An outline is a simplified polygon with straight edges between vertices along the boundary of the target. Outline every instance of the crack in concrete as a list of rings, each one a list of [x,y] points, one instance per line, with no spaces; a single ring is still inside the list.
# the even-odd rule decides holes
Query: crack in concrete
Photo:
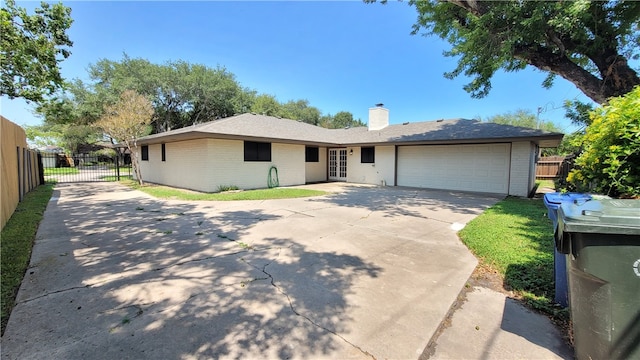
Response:
[[[21,304],[23,304],[46,297],[50,295],[61,293],[73,290],[89,288],[93,286],[95,284],[87,284],[89,285],[80,286],[76,286],[68,288],[53,291],[43,294],[39,295],[35,297],[16,302],[16,305]]]
[[[182,266],[186,264],[204,261],[219,258],[230,256],[233,256],[245,253],[251,251],[250,249],[243,250],[229,253],[215,255],[182,261],[175,263],[162,267],[151,269],[151,271],[160,271],[165,270],[172,267]]]
[[[270,273],[266,271],[266,267],[270,265],[272,262],[267,263],[261,268],[244,261],[249,265],[267,275],[270,282],[272,286],[276,288],[278,292],[285,296],[292,312],[297,316],[301,317],[314,326],[332,334],[359,351],[363,354],[375,360],[375,357],[371,354],[357,345],[351,342],[336,332],[319,324],[312,319],[296,310],[290,297],[285,291],[275,284],[275,279]]]
[[[106,280],[100,281],[82,286],[76,286],[68,288],[56,290],[39,295],[35,297],[16,302],[16,305],[23,304],[43,298],[52,295],[74,290],[78,289],[82,289],[89,288],[104,284],[113,281],[113,279]],[[150,270],[152,272],[161,271],[172,267],[181,266],[190,263],[205,261],[217,258],[229,256],[233,256],[237,255],[251,251],[252,250],[242,250],[235,252],[229,253],[188,260],[179,262],[162,267],[155,268]],[[262,251],[270,249],[266,248],[265,249],[255,250],[252,251]]]

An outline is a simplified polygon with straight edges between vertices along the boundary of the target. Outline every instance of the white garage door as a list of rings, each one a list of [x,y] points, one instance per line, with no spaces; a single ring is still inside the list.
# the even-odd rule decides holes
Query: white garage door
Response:
[[[510,160],[510,144],[488,144],[486,145],[449,145],[427,146],[399,146],[398,151],[398,170],[397,181],[399,186],[405,186],[466,191],[496,193],[507,194],[508,190]]]

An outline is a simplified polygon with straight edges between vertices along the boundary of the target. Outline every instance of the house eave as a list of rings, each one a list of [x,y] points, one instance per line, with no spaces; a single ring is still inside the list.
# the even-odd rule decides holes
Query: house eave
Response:
[[[527,137],[523,138],[515,137],[493,138],[461,139],[420,140],[408,141],[395,141],[363,142],[349,143],[341,144],[344,146],[400,146],[425,145],[448,145],[471,144],[502,143],[507,143],[525,141],[530,141],[543,148],[552,147],[557,147],[560,143],[563,137],[562,133],[553,135],[536,137]]]
[[[138,145],[150,145],[163,143],[205,139],[213,139],[232,140],[247,141],[268,142],[288,144],[295,144],[313,146],[330,147],[340,145],[335,143],[307,140],[289,139],[269,137],[262,137],[241,135],[212,133],[193,131],[192,132],[176,134],[172,134],[154,137],[148,137],[137,141]]]

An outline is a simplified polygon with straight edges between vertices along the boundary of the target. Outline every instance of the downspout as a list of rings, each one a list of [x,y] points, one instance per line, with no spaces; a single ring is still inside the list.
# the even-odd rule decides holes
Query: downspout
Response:
[[[509,168],[508,174],[507,191],[507,195],[511,195],[510,187],[511,185],[511,176],[512,166],[513,160],[512,162],[513,155],[512,150],[513,152],[513,143],[511,142],[507,144],[509,144],[509,163],[508,170]]]
[[[397,185],[398,169],[398,145],[395,145],[394,149],[395,149],[394,169],[394,186],[399,186]]]

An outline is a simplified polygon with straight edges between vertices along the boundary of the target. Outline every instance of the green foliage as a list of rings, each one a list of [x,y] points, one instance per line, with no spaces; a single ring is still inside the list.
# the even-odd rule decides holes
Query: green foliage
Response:
[[[623,1],[467,1],[410,0],[409,3],[418,10],[418,18],[413,30],[414,34],[425,30],[428,35],[435,35],[449,42],[453,48],[444,54],[458,59],[457,67],[444,76],[450,78],[464,75],[473,79],[464,88],[472,97],[479,98],[485,97],[491,89],[491,77],[501,69],[507,72],[522,70],[529,64],[548,74],[542,86],[550,88],[557,74],[572,82],[591,99],[598,103],[604,103],[609,97],[623,95],[640,83],[640,79],[635,70],[629,66],[627,59],[637,59],[640,40],[638,25],[640,14],[640,2]]]
[[[96,157],[108,157],[112,158],[117,156],[119,154],[118,153],[115,149],[111,148],[103,148],[96,151],[91,152],[90,155]]]
[[[640,86],[625,96],[610,99],[608,104],[597,109],[591,113],[592,124],[587,127],[585,135],[580,139],[583,150],[575,162],[576,168],[570,172],[567,181],[579,191],[593,191],[615,197],[640,197]]]
[[[96,143],[101,137],[101,133],[91,126],[85,125],[67,125],[63,127],[63,132],[61,137],[61,141],[65,150],[72,153],[78,153],[81,145]]]
[[[587,126],[591,123],[590,114],[594,109],[593,105],[576,100],[567,100],[563,105],[565,112],[565,117],[571,120],[574,125]]]
[[[62,142],[63,132],[62,134],[63,129],[59,126],[30,125],[23,125],[27,138],[30,144],[32,144],[39,148],[51,145],[53,146],[64,147],[64,145]]]
[[[138,158],[138,147],[136,144],[136,139],[149,134],[151,130],[149,126],[152,120],[153,113],[153,108],[151,102],[144,96],[133,90],[126,90],[121,93],[118,101],[112,105],[108,105],[105,109],[105,114],[95,123],[95,127],[100,129],[115,142],[123,142],[131,154],[132,167],[141,186],[143,181]]]
[[[518,109],[518,111],[495,115],[487,119],[488,122],[500,124],[516,126],[535,129],[540,129],[551,132],[560,132],[559,128],[552,122],[540,120],[537,115],[527,110]]]
[[[20,97],[29,101],[40,102],[48,95],[63,87],[64,82],[59,69],[59,63],[70,55],[69,49],[73,44],[66,34],[72,23],[70,15],[71,9],[60,4],[51,5],[42,1],[41,7],[35,9],[35,14],[29,15],[25,9],[16,6],[15,0],[6,0],[0,14],[0,94],[5,95],[12,99]]]
[[[542,156],[563,155],[574,155],[580,153],[581,149],[581,139],[584,134],[580,132],[576,132],[569,134],[565,134],[561,142],[557,148],[544,148],[542,151]]]
[[[345,111],[340,111],[333,116],[329,115],[321,119],[320,125],[325,128],[338,129],[343,128],[354,127],[367,126],[359,119],[354,119],[352,113]]]
[[[256,97],[254,102],[251,107],[251,112],[262,115],[271,116],[280,116],[282,112],[281,105],[278,101],[274,95],[263,94]]]
[[[0,264],[1,272],[1,289],[0,293],[1,303],[1,332],[4,333],[10,314],[14,306],[15,298],[30,260],[31,252],[37,229],[53,191],[53,183],[47,183],[36,188],[24,196],[23,201],[19,203],[13,215],[4,226],[0,235],[0,242],[1,260]]]
[[[314,125],[318,125],[320,120],[321,115],[320,110],[314,107],[309,106],[309,100],[291,100],[286,103],[282,104],[282,117],[285,118],[297,120],[301,120],[303,122]]]
[[[237,186],[233,185],[219,185],[217,189],[217,192],[222,192],[239,190],[239,188]]]

